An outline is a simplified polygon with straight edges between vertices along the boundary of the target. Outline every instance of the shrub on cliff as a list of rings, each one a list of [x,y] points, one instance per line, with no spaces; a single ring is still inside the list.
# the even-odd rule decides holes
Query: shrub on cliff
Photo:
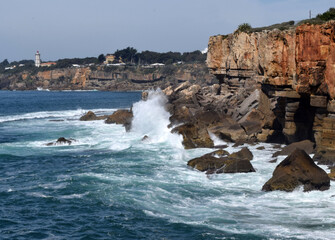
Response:
[[[322,14],[318,14],[317,17],[318,18],[324,21],[334,20],[335,18],[335,8],[328,8],[330,9]]]
[[[236,31],[239,32],[248,32],[252,30],[252,28],[250,24],[248,23],[242,23],[244,24],[240,24],[237,29]]]

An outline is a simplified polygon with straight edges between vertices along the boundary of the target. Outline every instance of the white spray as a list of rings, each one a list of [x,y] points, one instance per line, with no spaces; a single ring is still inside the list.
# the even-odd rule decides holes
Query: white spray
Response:
[[[133,111],[134,117],[132,123],[132,131],[142,134],[143,136],[147,135],[150,142],[155,142],[162,143],[166,142],[174,146],[174,147],[183,148],[182,143],[181,145],[182,137],[176,134],[172,134],[168,126],[170,123],[169,121],[170,113],[165,110],[165,106],[167,102],[166,96],[162,92],[159,88],[158,90],[149,92],[148,97],[146,101],[142,101],[135,103],[133,107]]]

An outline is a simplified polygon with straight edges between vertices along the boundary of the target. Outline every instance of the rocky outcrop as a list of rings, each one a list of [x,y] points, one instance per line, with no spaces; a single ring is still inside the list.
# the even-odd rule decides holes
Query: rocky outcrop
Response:
[[[252,153],[246,148],[238,152],[229,155],[229,153],[223,150],[218,150],[213,152],[194,159],[188,161],[187,165],[198,170],[204,172],[205,170],[207,174],[211,174],[216,173],[218,174],[223,173],[242,173],[255,172],[255,170],[250,162],[252,159]]]
[[[330,186],[330,180],[326,172],[317,166],[314,162],[304,151],[300,149],[296,149],[293,153],[282,161],[276,168],[273,173],[272,177],[269,181],[265,183],[262,189],[264,191],[271,191],[278,190],[291,192],[299,186],[303,186],[304,191],[319,190],[328,190]]]
[[[335,60],[335,22],[331,21],[321,25],[304,24],[283,31],[277,30],[247,33],[238,31],[225,37],[221,35],[210,37],[207,57],[207,61],[210,72],[216,76],[219,82],[219,96],[228,106],[223,108],[225,112],[235,120],[242,127],[249,139],[253,138],[259,141],[280,142],[292,143],[304,140],[310,140],[316,143],[317,152],[322,154],[326,152],[334,159],[335,145],[335,72],[334,68]],[[223,107],[223,103],[218,106]]]
[[[105,116],[96,116],[96,114],[94,112],[90,111],[89,110],[86,114],[79,118],[81,119],[78,120],[83,121],[87,121],[102,120],[107,118],[109,116],[103,115]]]
[[[130,125],[133,118],[133,114],[131,110],[124,109],[120,109],[116,111],[105,120],[105,123],[110,124],[114,123],[117,124],[121,124],[127,127],[126,128],[130,129]]]
[[[314,148],[315,144],[309,140],[305,140],[303,141],[297,142],[290,144],[286,146],[281,150],[273,154],[273,157],[275,157],[283,155],[289,155],[295,151],[298,148],[305,151],[307,154],[311,154],[313,153],[315,149]]]

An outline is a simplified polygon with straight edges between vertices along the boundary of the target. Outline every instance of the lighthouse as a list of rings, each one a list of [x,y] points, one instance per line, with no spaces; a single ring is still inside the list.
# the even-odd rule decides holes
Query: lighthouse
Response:
[[[40,67],[41,63],[40,56],[40,54],[38,50],[35,55],[35,65],[36,67]]]

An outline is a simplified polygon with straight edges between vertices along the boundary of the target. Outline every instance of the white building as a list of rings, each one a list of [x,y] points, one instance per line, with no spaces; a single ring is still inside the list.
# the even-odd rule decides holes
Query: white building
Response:
[[[36,67],[40,67],[41,63],[40,54],[38,50],[35,55],[35,65]]]

